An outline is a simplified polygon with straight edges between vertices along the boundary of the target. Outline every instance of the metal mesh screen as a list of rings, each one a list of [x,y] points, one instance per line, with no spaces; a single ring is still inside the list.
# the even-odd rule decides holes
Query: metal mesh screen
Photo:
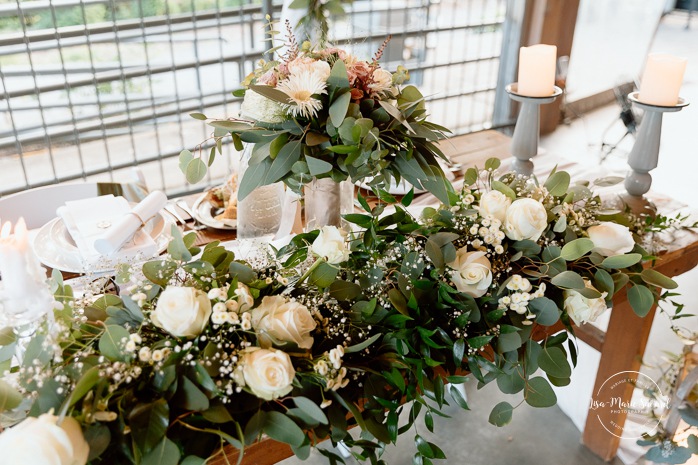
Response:
[[[211,132],[204,124],[189,117],[187,113],[202,112],[210,116],[235,115],[240,101],[230,94],[268,48],[263,29],[266,7],[258,0],[78,0],[14,1],[0,3],[0,182],[0,195],[48,184],[79,179],[120,180],[129,177],[135,165],[143,172],[151,189],[163,189],[171,195],[191,190],[178,168],[177,154],[184,148],[192,149]],[[331,37],[363,58],[370,58],[388,34],[394,35],[381,62],[389,70],[401,63],[410,70],[411,80],[428,98],[432,119],[460,134],[491,127],[491,123],[507,1],[484,0],[357,0],[347,8],[347,15],[333,21]],[[231,170],[235,152],[227,146],[228,155],[213,165],[208,183],[216,182]],[[272,15],[278,19],[281,5],[273,4]]]

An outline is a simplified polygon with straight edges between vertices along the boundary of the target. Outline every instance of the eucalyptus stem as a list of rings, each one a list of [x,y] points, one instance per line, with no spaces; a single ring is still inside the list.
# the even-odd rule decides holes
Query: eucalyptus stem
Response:
[[[321,264],[326,262],[325,258],[321,257],[316,260],[311,266],[299,279],[297,283],[297,285],[303,283],[316,268]]]

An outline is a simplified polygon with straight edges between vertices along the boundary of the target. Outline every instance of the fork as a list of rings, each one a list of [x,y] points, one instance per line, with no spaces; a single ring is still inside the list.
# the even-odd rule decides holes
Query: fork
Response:
[[[197,224],[192,225],[187,222],[178,212],[174,203],[167,203],[164,208],[172,217],[174,217],[177,222],[185,228],[192,230],[200,230],[206,227],[204,225],[195,225]]]

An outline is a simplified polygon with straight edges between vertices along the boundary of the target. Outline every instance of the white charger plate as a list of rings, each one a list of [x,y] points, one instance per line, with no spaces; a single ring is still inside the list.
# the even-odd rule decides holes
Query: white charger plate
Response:
[[[72,238],[62,219],[59,217],[52,220],[40,228],[34,239],[33,248],[36,255],[43,264],[51,268],[70,273],[83,273],[87,271],[95,273],[107,273],[115,271],[115,262],[107,259],[88,265],[84,263],[80,252]],[[143,230],[152,237],[157,246],[158,254],[164,252],[171,239],[171,227],[173,223],[159,213],[146,222]]]
[[[211,228],[225,230],[235,230],[237,226],[237,219],[230,219],[222,221],[215,219],[215,211],[218,210],[208,199],[207,190],[194,202],[192,209],[192,214],[197,221]]]

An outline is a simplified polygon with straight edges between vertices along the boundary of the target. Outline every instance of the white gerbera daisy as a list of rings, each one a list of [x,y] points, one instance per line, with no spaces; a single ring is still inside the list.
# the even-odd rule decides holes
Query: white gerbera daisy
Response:
[[[322,107],[321,101],[313,97],[313,95],[326,93],[326,83],[319,74],[308,70],[304,70],[295,74],[291,74],[288,78],[282,81],[277,85],[277,89],[285,93],[294,104],[286,105],[286,110],[290,112],[294,117],[299,115],[308,118],[315,116]]]

